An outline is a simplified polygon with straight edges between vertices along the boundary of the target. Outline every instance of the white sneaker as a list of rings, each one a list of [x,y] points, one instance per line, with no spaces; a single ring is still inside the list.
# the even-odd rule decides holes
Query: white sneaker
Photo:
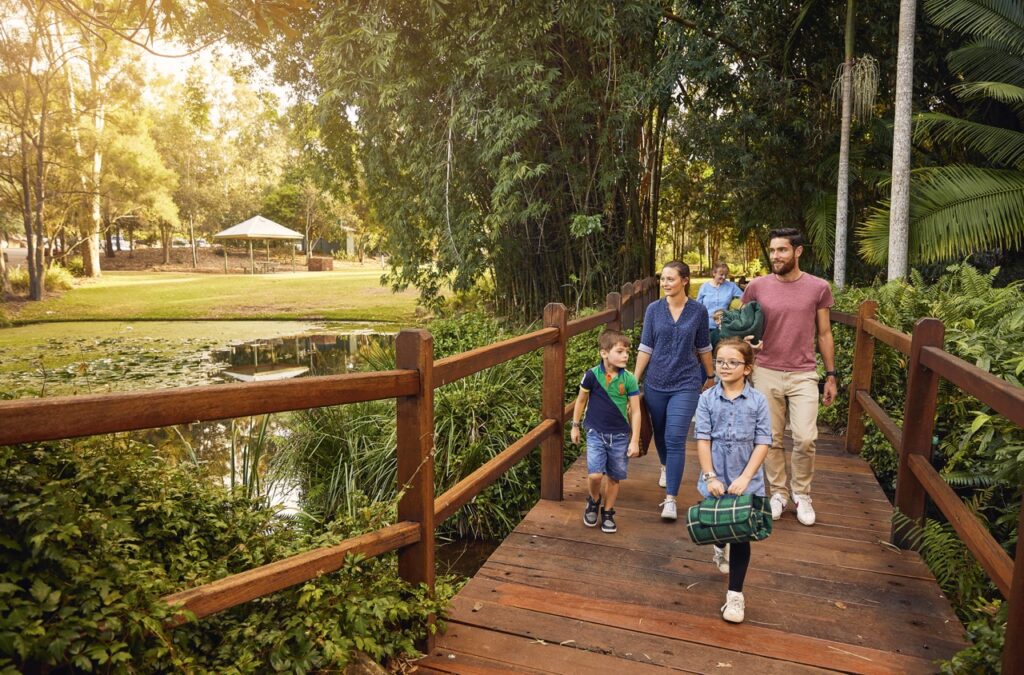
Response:
[[[713,562],[722,574],[729,574],[729,546],[728,544],[723,548],[714,545],[714,548]]]
[[[772,495],[770,501],[770,505],[772,517],[773,520],[778,520],[781,516],[788,502],[787,498],[783,494],[777,493]]]
[[[667,485],[666,473],[666,469],[663,465],[660,471],[660,475],[658,481],[658,486],[664,489]]]
[[[675,499],[667,499],[660,504],[662,507],[661,518],[665,520],[670,520],[674,521],[677,520],[677,507]]]
[[[744,621],[745,601],[742,592],[727,591],[726,599],[725,603],[721,609],[723,619],[729,622],[736,623],[740,623]]]
[[[812,505],[812,499],[806,495],[798,495],[794,494],[793,496],[797,506],[797,517],[800,523],[806,526],[811,526],[815,524],[816,519],[816,515]]]

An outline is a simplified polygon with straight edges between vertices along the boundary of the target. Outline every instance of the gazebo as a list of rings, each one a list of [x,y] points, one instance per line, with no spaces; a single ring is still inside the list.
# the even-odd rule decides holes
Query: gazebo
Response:
[[[214,239],[230,239],[245,240],[249,242],[250,262],[250,271],[254,274],[256,268],[253,249],[253,241],[262,240],[267,241],[267,270],[270,270],[270,240],[303,240],[303,235],[260,215],[257,215],[214,235]],[[292,248],[292,271],[295,271],[295,252]],[[227,271],[227,253],[224,249],[225,271]]]

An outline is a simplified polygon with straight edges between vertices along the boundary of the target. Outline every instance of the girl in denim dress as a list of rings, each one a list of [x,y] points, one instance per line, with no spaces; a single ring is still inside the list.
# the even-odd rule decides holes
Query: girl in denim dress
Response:
[[[701,395],[697,405],[695,432],[701,471],[698,488],[704,497],[720,497],[726,494],[755,496],[755,508],[765,509],[765,486],[762,466],[771,444],[770,417],[766,398],[749,384],[748,379],[753,367],[753,350],[748,343],[738,338],[727,338],[718,343],[715,354],[715,366],[719,382]],[[726,621],[738,623],[744,620],[745,602],[742,590],[750,559],[750,542],[732,544],[723,549],[716,546],[713,560],[721,572],[729,574],[729,583],[722,615]]]

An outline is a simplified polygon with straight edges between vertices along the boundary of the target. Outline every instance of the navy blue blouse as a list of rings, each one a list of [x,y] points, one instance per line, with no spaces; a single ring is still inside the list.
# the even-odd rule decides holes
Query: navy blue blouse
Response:
[[[645,386],[661,391],[677,391],[689,388],[700,391],[706,378],[706,374],[695,353],[711,352],[710,335],[707,310],[701,303],[691,299],[684,306],[678,320],[673,321],[666,299],[660,299],[650,304],[646,309],[638,351],[650,354],[650,360],[645,373]]]

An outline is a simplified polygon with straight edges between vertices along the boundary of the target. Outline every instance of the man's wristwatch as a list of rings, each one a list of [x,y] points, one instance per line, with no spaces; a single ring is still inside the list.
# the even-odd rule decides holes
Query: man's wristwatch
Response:
[[[717,475],[713,472],[706,472],[701,475],[702,480],[706,483],[712,479],[716,479]]]
[[[825,371],[825,373],[826,378],[830,376],[834,378],[838,381],[838,376],[837,371],[833,370],[829,370]]]
[[[714,380],[715,376],[714,373],[712,373],[706,375],[706,380]]]

